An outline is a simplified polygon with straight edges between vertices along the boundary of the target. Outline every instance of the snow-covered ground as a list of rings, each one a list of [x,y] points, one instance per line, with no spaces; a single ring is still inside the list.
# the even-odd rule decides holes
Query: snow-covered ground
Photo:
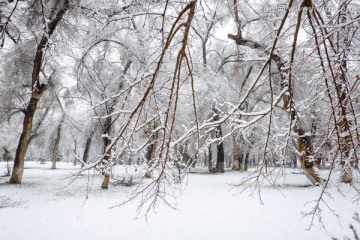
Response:
[[[334,184],[327,189],[331,196],[323,196],[327,203],[339,217],[322,203],[321,219],[326,229],[321,226],[317,215],[314,219],[314,225],[308,230],[312,218],[303,214],[311,211],[322,189],[310,186],[304,175],[294,170],[289,170],[282,185],[275,189],[268,186],[261,188],[262,205],[257,191],[247,190],[239,194],[243,187],[235,188],[231,185],[239,183],[247,174],[238,172],[227,172],[223,174],[189,174],[184,185],[185,190],[178,196],[175,210],[161,204],[149,213],[147,218],[137,218],[138,201],[133,201],[121,207],[111,208],[126,199],[136,187],[112,186],[107,190],[100,190],[100,176],[90,177],[92,189],[86,201],[86,190],[88,178],[85,174],[68,186],[70,180],[65,177],[78,168],[66,163],[59,163],[57,170],[50,170],[50,163],[43,165],[33,162],[27,162],[22,185],[11,185],[1,184],[0,189],[0,202],[14,205],[0,209],[0,239],[9,240],[136,240],[165,240],[188,239],[201,240],[264,239],[268,240],[291,239],[329,239],[333,236],[343,240],[344,234],[352,238],[353,234],[348,227],[351,222],[360,232],[360,227],[352,218],[354,212],[360,212],[359,202],[355,200],[356,193],[347,185],[340,185],[341,194]],[[5,164],[0,164],[0,175],[5,170]],[[0,182],[4,183],[9,178],[1,177]],[[169,196],[169,202],[174,200]]]

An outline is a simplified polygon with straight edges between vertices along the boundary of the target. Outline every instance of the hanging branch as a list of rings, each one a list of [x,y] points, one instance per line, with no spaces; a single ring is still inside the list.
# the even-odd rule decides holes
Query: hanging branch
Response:
[[[5,33],[7,32],[8,23],[9,24],[11,20],[11,18],[15,12],[17,8],[19,0],[15,0],[14,6],[8,16],[1,16],[0,14],[0,47],[3,47],[5,37]],[[5,18],[5,22],[3,24],[1,21],[1,17]],[[1,10],[0,12],[1,14]]]
[[[154,120],[154,118],[138,128],[140,114],[143,110],[146,103],[150,101],[151,94],[154,89],[155,83],[159,82],[158,77],[163,64],[165,56],[174,42],[176,36],[182,32],[181,48],[178,53],[171,82],[170,95],[167,104],[167,110],[164,114],[162,123],[150,133],[147,142],[151,144],[153,136],[160,139],[153,162],[152,168],[159,168],[159,172],[152,182],[145,187],[134,194],[129,201],[140,196],[142,197],[142,206],[146,204],[146,213],[152,207],[156,205],[159,199],[169,205],[165,199],[165,194],[164,186],[169,183],[165,176],[165,169],[170,157],[170,143],[173,133],[177,110],[178,105],[181,75],[181,71],[184,67],[184,62],[187,71],[191,71],[189,59],[186,50],[188,43],[188,39],[191,23],[195,14],[196,0],[190,2],[179,14],[172,25],[156,65],[154,72],[150,76],[150,81],[143,94],[139,102],[135,105],[134,109],[129,112],[127,118],[114,138],[104,151],[103,155],[99,159],[93,163],[85,165],[77,174],[77,177],[80,173],[91,169],[96,168],[102,164],[113,148],[120,144],[124,146],[123,150],[118,151],[118,156],[122,155],[126,148],[130,149],[127,143],[132,136],[139,128],[144,127]],[[105,163],[110,167],[116,163],[110,159],[110,163]],[[187,19],[181,23],[181,20],[187,13]],[[137,150],[139,151],[146,146],[146,142]],[[129,137],[125,134],[131,130]],[[130,129],[133,124],[135,129]]]

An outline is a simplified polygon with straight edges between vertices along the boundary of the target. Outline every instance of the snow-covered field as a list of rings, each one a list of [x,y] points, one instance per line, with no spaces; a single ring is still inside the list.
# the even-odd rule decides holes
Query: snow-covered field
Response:
[[[262,205],[257,192],[250,189],[238,194],[243,188],[233,188],[232,184],[239,183],[247,174],[238,172],[227,172],[223,174],[189,174],[183,192],[178,196],[175,210],[161,204],[149,213],[147,218],[137,218],[138,201],[133,201],[124,206],[112,208],[126,199],[136,187],[112,186],[107,190],[100,190],[100,176],[91,177],[92,188],[86,201],[86,190],[88,178],[85,174],[68,186],[70,180],[66,177],[79,168],[66,163],[59,163],[57,170],[50,170],[50,163],[43,165],[33,162],[27,162],[22,185],[11,185],[1,184],[0,189],[0,202],[11,205],[0,209],[0,239],[7,240],[135,240],[165,240],[188,239],[201,240],[264,239],[268,240],[291,239],[331,239],[332,236],[342,240],[345,235],[354,238],[348,227],[351,222],[360,232],[360,227],[352,218],[355,211],[360,212],[360,208],[354,190],[346,185],[340,185],[341,195],[334,183],[327,190],[331,196],[323,196],[332,211],[321,203],[321,218],[326,230],[320,225],[318,215],[313,220],[314,225],[308,231],[312,215],[304,216],[304,214],[310,212],[316,203],[311,201],[318,199],[322,189],[310,186],[304,175],[294,170],[289,170],[283,185],[275,189],[267,186],[261,188]],[[5,170],[5,164],[0,164],[0,175]],[[0,182],[4,183],[9,179],[1,176]],[[335,217],[333,210],[339,216]],[[174,201],[170,196],[169,201]]]

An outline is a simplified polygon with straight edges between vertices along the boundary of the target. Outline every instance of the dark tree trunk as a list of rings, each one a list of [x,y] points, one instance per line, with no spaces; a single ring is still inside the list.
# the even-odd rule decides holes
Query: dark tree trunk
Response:
[[[225,171],[225,162],[224,151],[223,142],[221,142],[217,147],[217,158],[218,172],[224,173]]]
[[[217,146],[217,161],[216,168],[217,172],[224,173],[225,171],[225,162],[224,149],[223,142],[221,139],[221,141]],[[217,134],[217,138],[222,138],[222,133],[221,126],[219,126],[216,131],[217,131],[216,136]]]
[[[248,152],[247,152],[245,157],[244,166],[244,171],[247,171],[248,169],[249,161],[249,157],[250,153]]]
[[[244,158],[244,154],[242,152],[241,154],[240,152],[239,157],[240,171],[243,172],[244,168],[244,160],[243,162]]]
[[[41,96],[47,87],[43,84],[39,89],[32,92],[30,101],[28,106],[25,111],[25,115],[23,123],[23,129],[18,145],[16,152],[12,174],[9,183],[16,184],[21,184],[22,175],[23,175],[25,156],[29,143],[31,135],[32,129],[32,125],[35,112],[39,101]]]
[[[91,146],[92,139],[94,134],[94,131],[91,131],[87,138],[85,147],[83,155],[82,163],[81,168],[83,168],[87,163],[89,158],[89,154]]]
[[[210,172],[214,172],[213,170],[212,155],[212,150],[210,145],[208,148],[208,168]]]

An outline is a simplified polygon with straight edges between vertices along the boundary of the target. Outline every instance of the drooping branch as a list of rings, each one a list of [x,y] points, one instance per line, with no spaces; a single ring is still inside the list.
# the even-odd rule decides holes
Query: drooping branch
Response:
[[[154,72],[151,75],[150,83],[149,84],[144,92],[143,96],[131,112],[123,125],[114,139],[109,145],[102,156],[95,162],[84,167],[81,171],[85,171],[89,169],[94,168],[98,165],[101,164],[104,158],[119,141],[123,138],[125,133],[134,119],[138,114],[141,110],[148,99],[150,93],[154,86],[163,63],[163,60],[175,36],[180,30],[180,29],[185,28],[184,32],[184,36],[182,43],[182,48],[179,53],[179,56],[185,56],[185,50],[187,46],[187,38],[193,16],[195,11],[196,0],[190,2],[179,14],[174,22],[166,40],[164,47],[161,53]],[[164,150],[168,149],[169,145],[164,139],[160,148],[165,151],[164,156],[165,160],[168,156],[169,152]],[[189,16],[186,23],[179,23],[181,18],[189,11]],[[177,61],[177,66],[174,72],[174,82],[177,78],[177,74],[179,71],[179,61]],[[165,123],[168,123],[170,117],[169,116],[170,112],[167,112]],[[172,103],[173,99],[169,99],[169,103]],[[166,131],[161,127],[158,129]],[[172,122],[171,125],[173,129],[173,122]],[[173,85],[173,89],[174,87],[177,85]]]

